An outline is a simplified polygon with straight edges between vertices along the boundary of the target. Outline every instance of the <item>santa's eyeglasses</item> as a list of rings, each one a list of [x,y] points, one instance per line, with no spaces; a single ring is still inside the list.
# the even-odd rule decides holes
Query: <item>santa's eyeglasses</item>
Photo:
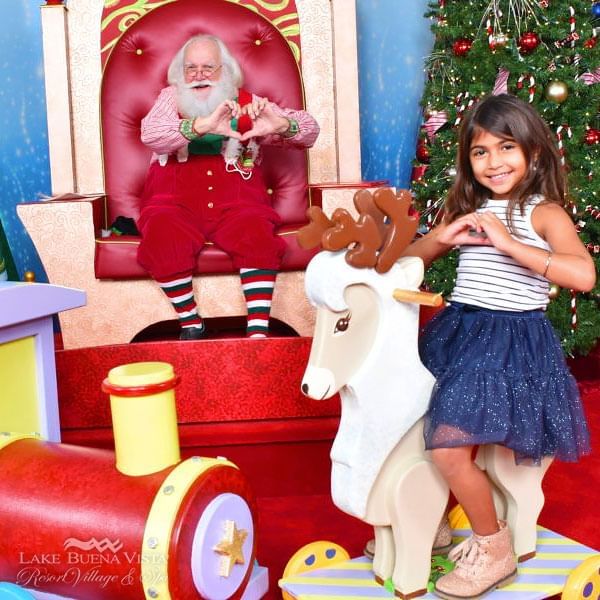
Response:
[[[213,66],[205,66],[199,67],[195,65],[189,64],[191,65],[184,65],[184,72],[186,76],[191,77],[196,77],[199,73],[204,77],[209,78],[215,74],[223,65]]]

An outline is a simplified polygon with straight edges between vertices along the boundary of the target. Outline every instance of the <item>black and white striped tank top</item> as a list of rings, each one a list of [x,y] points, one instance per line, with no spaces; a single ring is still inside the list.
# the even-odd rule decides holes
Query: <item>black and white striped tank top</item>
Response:
[[[465,245],[460,247],[457,277],[453,291],[448,300],[498,310],[521,311],[539,309],[545,309],[549,301],[549,285],[547,279],[516,262],[513,258],[499,251],[492,246]],[[519,236],[512,235],[517,240],[529,245],[549,250],[549,246],[534,230],[531,220],[533,209],[544,199],[540,196],[533,196],[526,205],[524,215],[517,209],[513,219],[513,225]],[[508,227],[506,214],[507,200],[488,199],[477,212],[491,211]]]

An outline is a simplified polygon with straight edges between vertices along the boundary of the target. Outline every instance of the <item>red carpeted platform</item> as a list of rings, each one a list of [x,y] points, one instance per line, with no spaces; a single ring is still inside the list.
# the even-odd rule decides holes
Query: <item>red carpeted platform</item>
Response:
[[[163,361],[172,364],[182,383],[175,390],[182,456],[224,456],[238,465],[248,476],[257,496],[317,494],[327,494],[329,483],[328,456],[339,418],[339,398],[319,402],[307,400],[299,390],[310,347],[311,339],[294,337],[261,339],[232,338],[191,342],[168,341],[56,351],[56,362],[62,436],[64,443],[113,448],[109,396],[101,391],[101,383],[112,367],[138,361]]]
[[[228,339],[189,342],[167,341],[56,352],[56,357],[63,442],[105,447],[112,447],[111,421],[107,395],[101,392],[100,384],[111,368],[129,362],[156,360],[170,362],[182,379],[176,395],[183,455],[225,456],[237,464],[247,476],[258,499],[258,561],[269,569],[271,589],[267,598],[281,598],[277,583],[289,558],[303,545],[321,539],[331,540],[345,547],[352,556],[358,556],[371,533],[370,527],[342,513],[332,504],[329,494],[329,451],[338,424],[339,399],[322,402],[307,400],[300,392],[300,384],[312,340],[304,338],[273,338],[266,340]],[[600,364],[597,353],[588,358],[575,361],[572,368],[580,384],[592,432],[593,454],[576,464],[554,463],[544,481],[546,503],[539,521],[542,525],[592,547],[600,549],[600,522],[597,509],[600,501]]]

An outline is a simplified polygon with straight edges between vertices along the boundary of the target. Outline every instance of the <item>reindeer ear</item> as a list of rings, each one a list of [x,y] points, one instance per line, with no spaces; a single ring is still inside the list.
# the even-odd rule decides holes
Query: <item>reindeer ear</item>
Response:
[[[400,266],[407,279],[406,284],[409,287],[413,287],[418,288],[421,284],[424,277],[424,264],[421,258],[417,257],[403,257],[398,260],[396,264]]]

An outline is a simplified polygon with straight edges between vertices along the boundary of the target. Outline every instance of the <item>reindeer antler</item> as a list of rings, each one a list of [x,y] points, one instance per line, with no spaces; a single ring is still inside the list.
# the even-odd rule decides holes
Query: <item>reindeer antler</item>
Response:
[[[374,205],[372,196],[367,192],[355,194],[354,202],[361,216],[356,222],[347,210],[339,208],[334,211],[331,220],[325,215],[320,207],[311,207],[306,211],[310,223],[298,231],[298,242],[301,247],[308,249],[321,245],[325,250],[336,251],[355,245],[346,253],[346,260],[352,265],[358,267],[374,267],[377,261],[377,252],[383,240],[385,215]]]
[[[355,193],[353,199],[354,206],[360,215],[370,215],[374,220],[379,230],[382,241],[385,239],[386,225],[385,220],[386,214],[379,209],[374,201],[374,196],[367,190],[362,189]]]
[[[400,189],[396,195],[390,188],[377,189],[374,195],[366,190],[360,190],[353,196],[354,204],[360,216],[355,221],[346,209],[336,209],[329,220],[319,207],[310,207],[307,212],[310,223],[298,231],[298,242],[304,248],[312,248],[320,244],[326,250],[335,251],[350,247],[346,254],[346,262],[355,267],[374,267],[380,273],[387,272],[412,240],[418,225],[418,213],[412,211],[412,202],[410,192]],[[391,220],[387,223],[386,216]]]
[[[300,229],[297,234],[297,240],[299,245],[305,249],[310,249],[320,245],[324,233],[335,225],[323,212],[321,208],[317,206],[312,206],[307,209],[307,216],[309,220],[308,224]]]
[[[322,239],[323,249],[335,251],[347,248],[352,244],[356,245],[346,252],[346,260],[350,265],[361,268],[375,266],[377,259],[377,252],[382,242],[382,237],[374,218],[368,214],[362,214],[356,222],[346,209],[337,208],[331,217],[335,224],[334,228],[324,232]]]
[[[378,273],[384,273],[389,270],[414,238],[418,227],[418,213],[412,209],[412,196],[408,190],[399,190],[396,195],[389,187],[376,190],[373,197],[374,203],[381,211],[390,217],[390,221],[383,247],[380,252],[375,268]]]

